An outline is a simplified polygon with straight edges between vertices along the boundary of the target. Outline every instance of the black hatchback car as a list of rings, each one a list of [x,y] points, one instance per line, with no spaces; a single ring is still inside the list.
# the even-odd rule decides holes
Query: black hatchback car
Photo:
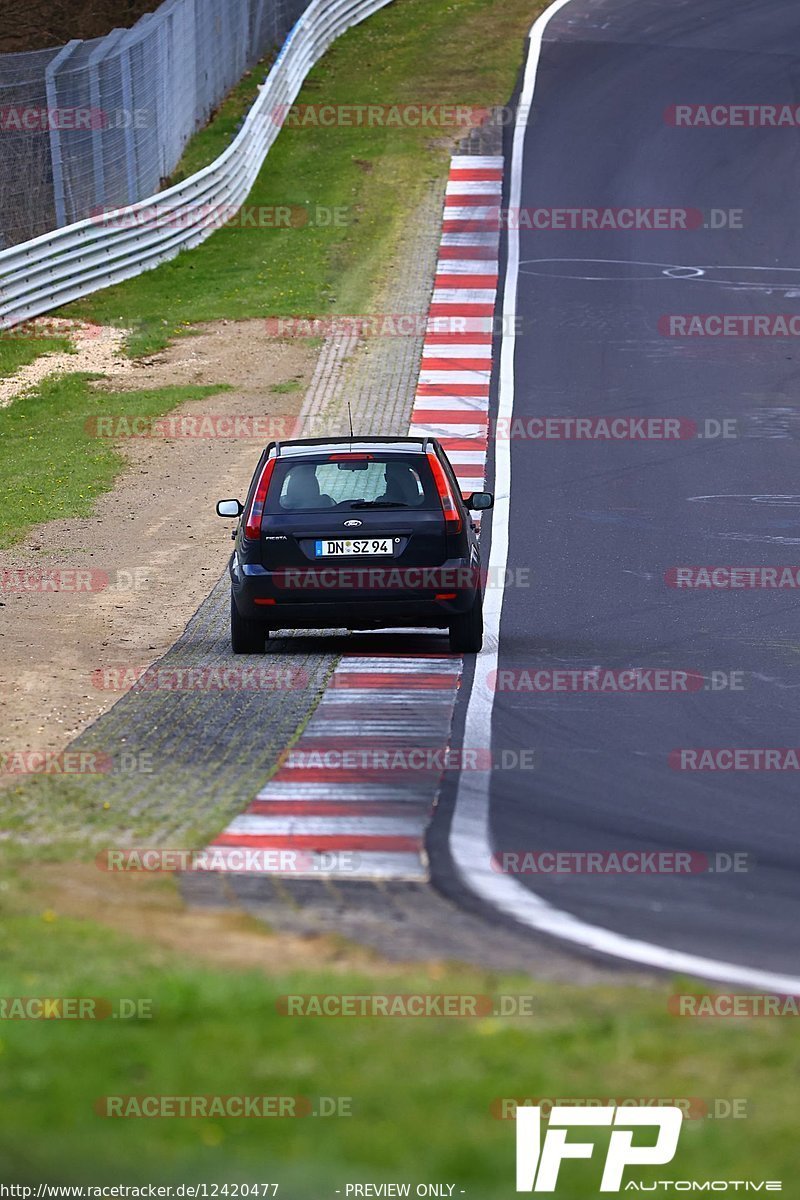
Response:
[[[478,652],[483,634],[481,574],[477,530],[468,512],[492,508],[493,496],[485,491],[462,497],[451,465],[436,439],[361,437],[341,440],[309,439],[268,444],[259,460],[245,502],[223,499],[216,504],[219,516],[240,518],[229,568],[231,580],[231,638],[235,654],[263,653],[268,633],[280,629],[420,627],[447,628],[453,652]]]

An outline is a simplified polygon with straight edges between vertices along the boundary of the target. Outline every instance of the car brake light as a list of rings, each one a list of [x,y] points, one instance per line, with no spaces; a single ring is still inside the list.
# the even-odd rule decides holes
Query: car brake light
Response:
[[[260,538],[261,532],[261,523],[265,502],[270,480],[278,459],[272,458],[267,461],[263,468],[255,491],[245,527],[245,536],[249,539],[256,540]]]
[[[373,460],[375,456],[365,453],[336,453],[328,456],[328,461],[333,462],[347,460]]]
[[[428,451],[427,455],[433,475],[436,488],[441,502],[445,520],[445,528],[447,533],[459,534],[462,530],[462,521],[456,500],[443,467],[434,451]]]

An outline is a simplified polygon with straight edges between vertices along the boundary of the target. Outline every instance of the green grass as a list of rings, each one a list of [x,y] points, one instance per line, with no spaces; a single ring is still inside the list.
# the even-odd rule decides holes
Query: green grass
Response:
[[[26,335],[24,329],[20,328],[15,332],[0,332],[0,378],[14,374],[19,368],[28,364],[44,353],[53,352],[69,352],[73,349],[72,344],[67,338],[57,337],[43,337]]]
[[[137,353],[163,346],[181,323],[273,315],[366,312],[379,296],[401,243],[405,223],[429,180],[445,178],[449,153],[459,131],[453,128],[286,127],[273,145],[247,202],[247,207],[302,206],[311,215],[303,228],[223,228],[204,243],[160,268],[92,296],[66,310],[70,315],[138,327],[131,348]],[[338,40],[309,76],[297,101],[301,104],[416,103],[493,105],[505,103],[512,92],[527,29],[544,4],[523,0],[462,0],[445,6],[437,0],[398,0]],[[202,165],[227,144],[253,87],[251,78],[222,107],[215,123],[191,142],[177,174],[182,176]],[[343,223],[319,224],[314,217],[318,206],[326,214],[339,209]]]
[[[94,437],[87,423],[97,416],[109,414],[148,417],[161,415],[180,403],[218,392],[220,387],[178,387],[117,393],[94,391],[89,386],[90,375],[57,376],[44,381],[37,391],[0,410],[0,461],[4,464],[0,481],[0,549],[20,540],[33,524],[59,518],[89,516],[96,498],[111,487],[125,460],[112,443]]]
[[[632,1178],[792,1178],[797,1164],[796,1123],[797,1036],[790,1019],[752,1022],[678,1020],[666,1014],[668,985],[653,991],[532,984],[523,979],[451,968],[432,979],[421,969],[399,969],[378,980],[361,973],[321,969],[290,973],[269,960],[271,942],[264,940],[265,972],[200,966],[90,923],[37,912],[15,892],[0,935],[5,996],[85,996],[152,1000],[153,1019],[89,1021],[5,1021],[0,1031],[0,1148],[4,1182],[44,1180],[62,1183],[237,1181],[280,1182],[282,1196],[314,1200],[349,1182],[368,1179],[452,1182],[484,1200],[513,1195],[513,1122],[495,1119],[489,1108],[497,1097],[687,1097],[747,1099],[747,1120],[685,1121],[678,1157],[670,1168],[631,1171]],[[288,993],[371,992],[523,993],[533,995],[533,1015],[504,1019],[290,1018],[276,1014],[276,999]],[[352,1117],[287,1120],[230,1119],[109,1119],[96,1115],[93,1105],[102,1095],[293,1095],[351,1097]],[[598,1161],[565,1165],[558,1195],[576,1200],[598,1192]]]
[[[288,394],[293,393],[299,390],[301,386],[301,380],[297,379],[292,379],[280,383],[271,385],[269,391],[274,394]]]

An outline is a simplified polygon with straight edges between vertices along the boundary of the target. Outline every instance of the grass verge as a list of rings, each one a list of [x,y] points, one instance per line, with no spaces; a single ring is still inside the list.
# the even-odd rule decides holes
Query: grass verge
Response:
[[[0,379],[13,374],[20,368],[28,364],[43,354],[53,352],[66,353],[72,350],[72,344],[67,338],[57,337],[31,337],[23,326],[21,330],[0,332]]]
[[[227,937],[261,938],[261,957],[251,968],[213,965],[136,939],[89,919],[59,916],[29,887],[5,876],[6,916],[0,936],[6,996],[89,996],[152,1002],[153,1017],[2,1022],[0,1087],[0,1148],[5,1182],[110,1183],[273,1182],[287,1200],[331,1196],[348,1182],[396,1180],[447,1183],[485,1200],[513,1194],[514,1123],[494,1116],[498,1098],[652,1098],[743,1099],[745,1118],[685,1120],[677,1158],[668,1168],[629,1170],[628,1179],[787,1178],[796,1164],[794,1101],[797,1067],[796,1037],[789,1020],[733,1021],[679,1019],[667,1014],[668,985],[652,990],[531,984],[528,980],[449,967],[366,970],[328,963],[281,967],[281,938],[256,932],[245,918],[228,918]],[[278,997],[295,994],[372,992],[528,996],[526,1015],[457,1018],[289,1017],[278,1014]],[[101,1096],[305,1096],[319,1113],[322,1097],[341,1098],[352,1115],[274,1119],[226,1117],[104,1117],[96,1109]],[[601,1149],[590,1163],[565,1163],[558,1191],[563,1200],[579,1200],[598,1191]],[[181,909],[171,883],[147,881],[162,933]]]
[[[90,515],[94,500],[111,486],[126,460],[112,445],[92,436],[88,421],[109,412],[132,417],[157,417],[182,402],[219,392],[221,388],[188,386],[115,393],[95,391],[89,386],[90,374],[51,376],[37,390],[0,411],[0,460],[4,464],[0,484],[0,550],[19,540],[32,525],[52,519]]]

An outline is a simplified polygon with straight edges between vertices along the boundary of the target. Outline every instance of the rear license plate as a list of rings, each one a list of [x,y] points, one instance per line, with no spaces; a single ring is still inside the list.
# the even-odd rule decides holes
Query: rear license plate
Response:
[[[334,556],[387,555],[393,555],[392,538],[372,538],[370,539],[331,539],[315,540],[315,557]]]

